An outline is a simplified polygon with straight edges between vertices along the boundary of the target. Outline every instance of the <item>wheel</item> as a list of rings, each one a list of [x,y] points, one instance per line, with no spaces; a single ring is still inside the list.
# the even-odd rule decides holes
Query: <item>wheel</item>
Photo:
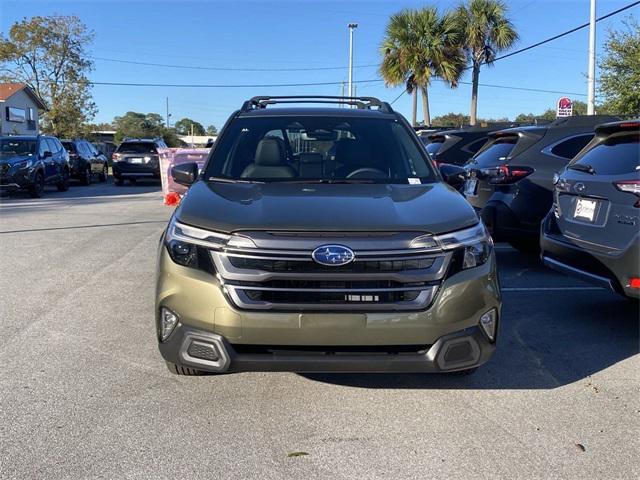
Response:
[[[124,180],[120,177],[114,177],[114,184],[117,186],[123,186],[124,184]]]
[[[520,252],[526,254],[537,254],[540,250],[540,246],[539,241],[536,237],[535,239],[522,238],[520,239],[514,239],[507,241],[511,246]]]
[[[82,175],[80,179],[81,184],[84,185],[90,185],[91,183],[92,178],[91,167],[87,166]]]
[[[137,181],[137,179],[135,178],[131,178],[130,177],[129,182],[132,185],[136,185]]]
[[[199,376],[208,375],[209,373],[201,370],[193,369],[195,368],[186,367],[169,362],[166,362],[167,367],[170,372],[176,375],[189,376]]]
[[[58,191],[63,192],[68,190],[69,188],[69,172],[66,168],[63,172],[63,178],[56,184]]]
[[[99,175],[99,180],[100,182],[104,182],[107,181],[108,175],[108,165],[105,163],[103,167],[102,171]]]
[[[45,182],[43,172],[37,172],[35,178],[34,183],[29,189],[29,193],[32,198],[39,198],[42,196]]]
[[[471,368],[457,371],[449,372],[448,375],[453,376],[467,376],[471,375],[477,371],[478,367],[475,367]]]

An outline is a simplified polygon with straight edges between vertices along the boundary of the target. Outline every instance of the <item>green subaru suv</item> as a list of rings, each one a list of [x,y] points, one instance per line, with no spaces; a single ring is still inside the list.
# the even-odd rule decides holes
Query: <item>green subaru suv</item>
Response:
[[[255,97],[248,101],[227,122],[201,172],[195,163],[173,167],[173,180],[189,187],[161,239],[158,256],[156,302],[156,325],[160,351],[172,373],[187,375],[248,371],[343,372],[470,372],[488,360],[494,351],[500,318],[501,300],[492,241],[474,211],[454,187],[464,181],[459,167],[444,165],[437,171],[407,121],[386,103],[370,97]]]

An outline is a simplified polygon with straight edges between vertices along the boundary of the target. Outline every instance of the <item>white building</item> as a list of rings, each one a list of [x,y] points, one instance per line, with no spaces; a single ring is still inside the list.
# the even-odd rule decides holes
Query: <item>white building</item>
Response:
[[[46,110],[46,105],[30,87],[22,83],[0,83],[0,135],[14,134],[35,135],[39,134],[39,110]]]

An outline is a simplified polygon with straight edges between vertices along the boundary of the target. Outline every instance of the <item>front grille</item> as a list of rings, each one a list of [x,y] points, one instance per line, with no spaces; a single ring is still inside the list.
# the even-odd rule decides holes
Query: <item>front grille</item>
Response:
[[[271,311],[400,311],[423,310],[429,307],[451,263],[453,253],[409,248],[411,240],[422,233],[346,234],[329,234],[293,233],[279,234],[260,232],[253,237],[259,248],[231,247],[211,253],[216,272],[230,301],[239,309]],[[355,252],[355,260],[343,266],[327,266],[314,262],[311,253],[318,247],[332,242],[344,244]],[[252,238],[252,232],[243,232],[244,236]]]
[[[372,272],[396,272],[429,268],[433,263],[434,260],[429,258],[387,261],[358,261],[342,266],[329,266],[323,265],[313,262],[307,262],[280,260],[272,260],[241,257],[230,257],[231,264],[237,268],[262,270],[270,272],[325,273],[341,273]]]

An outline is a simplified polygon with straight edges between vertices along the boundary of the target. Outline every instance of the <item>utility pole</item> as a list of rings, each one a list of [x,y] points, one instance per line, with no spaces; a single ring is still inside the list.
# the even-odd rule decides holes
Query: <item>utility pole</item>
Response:
[[[169,100],[167,96],[166,98],[166,127],[169,128],[170,126],[170,121],[169,116],[170,118],[169,107]]]
[[[351,97],[353,96],[353,36],[354,30],[358,27],[358,23],[348,23],[349,33],[349,61],[348,84],[348,96]]]
[[[341,97],[344,97],[345,95],[345,83],[343,80],[341,83]],[[344,104],[340,104],[340,108],[343,108],[344,106]]]
[[[590,0],[590,19],[589,42],[589,55],[588,78],[588,91],[587,114],[590,115],[595,115],[595,59],[596,53],[595,49],[596,31],[596,0]]]

